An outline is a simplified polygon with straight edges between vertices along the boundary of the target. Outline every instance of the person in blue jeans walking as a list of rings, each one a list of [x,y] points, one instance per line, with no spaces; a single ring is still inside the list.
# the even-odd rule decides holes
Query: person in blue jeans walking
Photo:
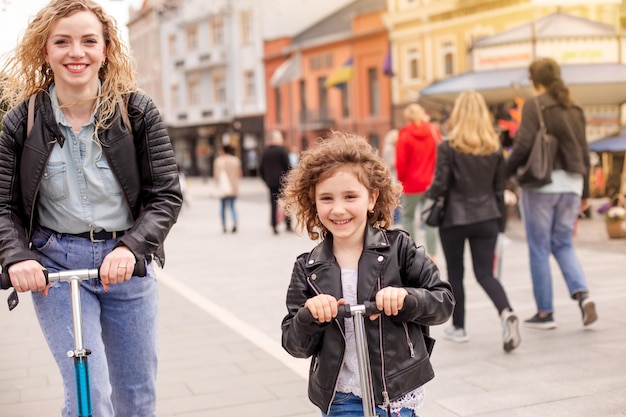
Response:
[[[229,145],[223,145],[219,151],[218,157],[215,159],[213,167],[213,177],[219,182],[220,176],[224,175],[230,186],[230,191],[229,195],[220,196],[220,216],[223,233],[227,233],[227,211],[230,211],[230,215],[232,224],[231,233],[237,233],[238,216],[236,208],[236,201],[239,191],[239,181],[242,176],[242,168],[240,159],[234,155],[235,151],[233,147]]]
[[[65,354],[74,346],[68,282],[46,285],[43,268],[52,272],[73,269],[100,268],[100,278],[81,282],[81,292],[84,345],[93,352],[89,357],[93,416],[102,417],[125,416],[156,417],[157,329],[158,294],[153,261],[164,263],[163,243],[180,212],[182,198],[177,167],[171,142],[154,102],[146,95],[137,90],[130,58],[113,19],[94,0],[52,0],[32,18],[19,43],[2,67],[1,100],[9,106],[0,136],[0,262],[17,292],[31,292],[36,313],[41,328],[62,376],[65,397],[61,416],[76,416],[77,401],[73,362]],[[146,265],[147,277],[131,279],[136,262]],[[29,115],[33,116],[32,128],[29,132]],[[36,97],[30,110],[30,97]]]
[[[590,165],[583,110],[573,102],[568,89],[562,80],[558,64],[550,58],[541,58],[534,61],[528,69],[536,98],[529,100],[523,108],[521,125],[515,137],[513,149],[507,161],[505,170],[507,177],[514,176],[518,168],[526,162],[535,136],[540,127],[539,110],[541,112],[548,132],[557,138],[558,146],[550,183],[540,187],[532,187],[520,182],[522,189],[520,202],[522,216],[525,226],[530,258],[530,266],[537,313],[525,322],[526,327],[545,329],[555,329],[552,278],[549,260],[552,253],[558,264],[572,298],[578,302],[582,315],[582,323],[586,326],[596,321],[598,317],[595,303],[590,296],[583,270],[574,249],[573,238],[575,223],[580,213],[588,207],[589,185],[588,177]],[[538,100],[540,110],[533,101]]]

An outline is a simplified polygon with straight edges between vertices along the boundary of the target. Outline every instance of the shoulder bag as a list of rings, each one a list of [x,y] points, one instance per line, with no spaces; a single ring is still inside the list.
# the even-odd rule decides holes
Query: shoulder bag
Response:
[[[517,181],[522,188],[538,188],[551,183],[551,175],[558,145],[558,141],[556,137],[548,133],[544,121],[541,108],[538,99],[534,100],[538,111],[540,126],[539,130],[536,134],[529,154],[525,163],[517,169],[516,176]]]
[[[434,200],[432,199],[427,199],[423,209],[421,213],[421,220],[427,225],[433,227],[439,227],[443,220],[445,212],[445,196],[441,196]]]
[[[424,205],[424,207],[420,214],[421,221],[427,225],[433,227],[438,227],[442,224],[445,214],[446,200],[446,196],[442,195],[434,199],[427,199]],[[451,154],[451,172],[454,165],[454,150],[450,148]],[[448,185],[447,189],[450,189],[449,183]]]

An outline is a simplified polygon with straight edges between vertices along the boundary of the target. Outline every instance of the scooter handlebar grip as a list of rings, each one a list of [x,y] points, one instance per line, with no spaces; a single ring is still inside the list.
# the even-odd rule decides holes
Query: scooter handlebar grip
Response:
[[[145,277],[147,273],[146,263],[147,262],[143,261],[141,262],[137,262],[134,267],[133,272],[133,276],[140,277]]]
[[[12,285],[8,272],[4,272],[4,270],[0,276],[0,281],[1,289],[8,289],[12,287]]]
[[[8,272],[4,271],[3,271],[0,276],[0,288],[3,289],[8,289],[12,287],[12,283]],[[46,282],[46,286],[49,283],[48,278],[48,271],[44,269],[43,271]]]

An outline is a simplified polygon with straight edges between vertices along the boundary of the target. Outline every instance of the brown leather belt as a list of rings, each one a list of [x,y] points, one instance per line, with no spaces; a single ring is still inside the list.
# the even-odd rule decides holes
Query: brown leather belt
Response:
[[[104,241],[120,237],[124,235],[125,231],[115,231],[109,232],[104,230],[95,232],[96,231],[90,230],[92,231],[75,234],[66,234],[68,235],[83,238],[89,239],[93,242],[104,242]]]

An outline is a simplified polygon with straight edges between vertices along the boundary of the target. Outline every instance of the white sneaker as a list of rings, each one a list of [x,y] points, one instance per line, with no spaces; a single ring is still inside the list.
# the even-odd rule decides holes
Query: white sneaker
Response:
[[[502,316],[503,340],[503,348],[505,352],[509,352],[513,350],[518,347],[521,341],[521,338],[519,330],[519,320],[516,314],[512,311],[508,311]]]
[[[457,328],[453,326],[445,329],[443,338],[458,343],[465,343],[469,341],[469,338],[466,333],[464,328]]]

